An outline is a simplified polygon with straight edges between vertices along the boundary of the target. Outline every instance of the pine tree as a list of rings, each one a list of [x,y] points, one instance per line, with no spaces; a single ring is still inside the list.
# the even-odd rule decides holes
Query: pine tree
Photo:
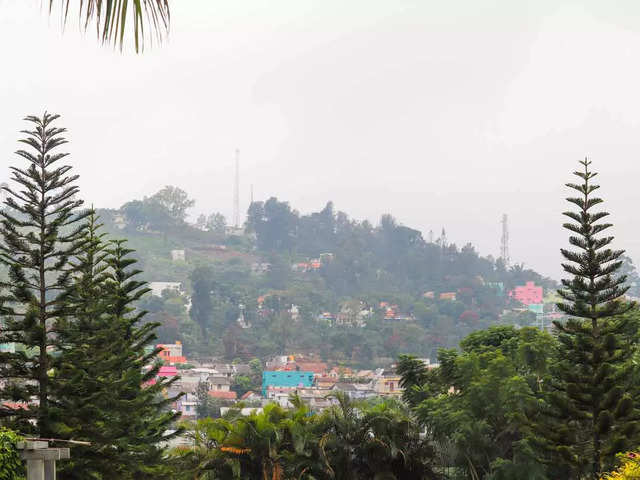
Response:
[[[81,248],[84,225],[84,214],[76,212],[83,202],[75,197],[79,187],[73,185],[79,176],[69,174],[71,166],[58,164],[67,154],[53,152],[67,141],[62,136],[66,129],[53,126],[58,116],[45,113],[42,118],[30,116],[24,119],[34,125],[34,130],[23,131],[27,137],[21,140],[31,150],[18,150],[16,154],[30,162],[28,168],[11,167],[12,179],[17,185],[16,189],[5,187],[8,197],[5,202],[6,208],[0,211],[0,262],[8,268],[9,281],[0,282],[3,320],[0,343],[15,343],[18,351],[0,353],[0,398],[12,402],[29,403],[28,409],[0,406],[0,417],[11,417],[23,432],[34,428],[28,420],[36,420],[36,429],[41,436],[48,436],[51,432],[49,424],[50,371],[51,355],[49,350],[53,341],[52,331],[63,307],[62,295],[68,284],[73,268],[67,260]]]
[[[171,397],[164,394],[178,378],[169,379],[156,378],[161,364],[158,358],[161,348],[144,351],[156,338],[154,331],[160,324],[151,322],[141,323],[146,312],[136,310],[133,305],[149,290],[144,283],[134,278],[142,272],[132,267],[137,261],[129,256],[134,250],[126,248],[124,240],[116,240],[108,250],[107,262],[110,268],[108,296],[112,301],[109,311],[120,331],[120,357],[117,362],[120,366],[122,383],[117,396],[113,397],[114,411],[120,412],[115,427],[118,432],[114,437],[118,439],[116,446],[122,454],[121,458],[132,478],[157,480],[158,476],[164,472],[163,458],[165,450],[164,444],[172,438],[181,434],[184,429],[173,426],[180,415],[169,408],[182,394]]]
[[[157,324],[141,322],[145,312],[135,311],[132,304],[148,291],[144,283],[134,278],[140,271],[130,268],[136,261],[128,257],[132,250],[124,248],[123,240],[104,244],[95,220],[92,216],[87,231],[84,251],[78,258],[78,275],[67,296],[68,315],[62,323],[58,343],[61,354],[56,363],[55,381],[56,407],[52,409],[57,435],[91,442],[91,446],[75,447],[73,457],[61,467],[67,479],[106,478],[130,479],[157,476],[163,472],[163,442],[181,432],[167,433],[178,415],[167,408],[177,397],[165,398],[162,393],[176,380],[155,379],[158,372],[157,356],[159,348],[146,353],[144,349],[154,341]]]
[[[578,184],[568,183],[568,187],[577,191],[580,195],[566,199],[578,209],[563,213],[574,222],[562,225],[571,232],[568,242],[579,250],[560,249],[567,262],[561,265],[573,278],[561,280],[563,287],[558,292],[563,300],[557,307],[571,317],[565,322],[556,322],[559,344],[559,360],[554,368],[554,380],[549,388],[548,405],[544,421],[536,429],[542,444],[546,446],[551,455],[549,459],[557,471],[563,471],[572,478],[600,478],[601,473],[612,467],[616,453],[638,445],[639,436],[637,403],[633,397],[634,386],[629,383],[631,364],[630,359],[634,350],[635,336],[631,333],[631,316],[624,314],[635,306],[620,299],[627,290],[624,275],[616,276],[624,251],[608,248],[614,237],[600,235],[613,224],[600,222],[609,213],[593,210],[603,200],[592,195],[600,187],[592,182],[596,174],[589,169],[590,160],[580,162],[584,170],[575,173],[582,181]]]
[[[115,449],[105,448],[112,439],[105,427],[111,420],[112,383],[119,372],[119,365],[114,365],[114,349],[120,341],[108,310],[110,300],[105,294],[108,277],[106,258],[106,245],[103,241],[104,234],[99,233],[99,226],[92,212],[86,230],[84,247],[74,260],[77,272],[66,293],[64,316],[58,320],[55,346],[59,354],[53,361],[51,425],[56,437],[88,441],[92,443],[91,447],[75,447],[71,460],[59,466],[66,478],[102,478],[95,474],[111,470],[113,462],[117,460]]]

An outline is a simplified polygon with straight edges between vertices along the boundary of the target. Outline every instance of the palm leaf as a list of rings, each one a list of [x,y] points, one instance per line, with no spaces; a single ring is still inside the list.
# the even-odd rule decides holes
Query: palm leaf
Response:
[[[69,15],[70,7],[78,9],[79,19],[81,25],[85,30],[91,26],[95,25],[97,35],[101,42],[107,44],[112,44],[122,50],[125,44],[125,39],[128,34],[132,35],[136,52],[144,51],[144,44],[146,39],[160,42],[168,34],[170,19],[169,0],[49,0],[49,12],[51,13],[56,5],[61,5],[62,22],[66,24]]]

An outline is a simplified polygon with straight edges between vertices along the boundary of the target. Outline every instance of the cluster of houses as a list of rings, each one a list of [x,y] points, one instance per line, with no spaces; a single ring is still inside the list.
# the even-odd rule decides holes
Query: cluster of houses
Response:
[[[267,370],[263,371],[262,378],[262,403],[274,402],[285,408],[291,406],[290,399],[292,395],[296,395],[313,410],[318,411],[337,403],[335,392],[342,392],[352,399],[364,399],[373,397],[400,396],[403,390],[400,384],[400,377],[393,368],[389,369],[364,370],[356,371],[349,368],[339,367],[329,368],[325,362],[311,361],[295,356],[279,356],[267,363]],[[434,365],[425,360],[428,365]]]
[[[332,261],[334,257],[333,253],[322,253],[316,258],[306,260],[306,261],[294,263],[291,267],[294,272],[304,273],[318,271],[322,266],[322,265]]]
[[[403,312],[399,306],[390,302],[382,301],[375,305],[371,306],[363,301],[353,300],[341,303],[337,312],[323,311],[316,316],[316,320],[334,326],[365,327],[369,318],[375,315],[387,322],[411,322],[416,320],[412,313]],[[540,318],[543,314],[547,317],[552,316],[551,321],[563,316],[558,312],[544,313],[543,287],[530,281],[505,293],[503,283],[488,283],[490,287],[495,287],[499,295],[505,295],[519,306],[504,311],[530,311]],[[167,290],[172,291],[185,295],[182,284],[178,282],[151,282],[149,286],[153,295],[161,296],[163,291]],[[457,291],[441,292],[425,291],[422,298],[429,300],[456,301],[464,288]],[[270,293],[257,297],[257,316],[266,317],[273,313],[273,305],[269,305],[268,300]],[[326,258],[332,258],[332,254],[322,254],[326,256],[300,264],[300,271],[319,268],[322,263],[327,261]],[[301,314],[298,306],[294,304],[289,304],[286,310],[293,322],[299,321]],[[240,314],[237,322],[243,329],[250,328],[250,324],[245,320],[244,311],[244,305],[240,305]],[[188,306],[191,305],[187,296]]]
[[[411,314],[407,314],[402,312],[397,304],[384,301],[379,302],[377,306],[371,307],[362,301],[351,301],[342,304],[337,314],[330,312],[321,312],[317,317],[317,321],[323,321],[331,325],[362,327],[366,326],[367,319],[376,314],[380,315],[384,321],[405,321],[415,321],[415,317]]]
[[[240,397],[231,388],[237,375],[250,376],[253,372],[248,364],[207,363],[189,362],[183,354],[181,343],[161,344],[157,346],[161,349],[159,356],[163,363],[156,376],[168,378],[178,377],[167,392],[167,396],[174,396],[181,392],[186,393],[172,406],[186,418],[195,418],[197,414],[198,390],[204,387],[210,397],[219,401],[222,413],[229,408],[236,406],[244,407],[243,412],[248,413],[274,402],[285,408],[291,407],[290,399],[292,395],[297,395],[314,411],[321,410],[336,403],[335,392],[342,392],[352,399],[365,399],[373,397],[400,396],[403,390],[400,384],[400,376],[396,374],[394,368],[359,371],[344,367],[331,367],[316,358],[299,355],[277,356],[267,362],[262,373],[261,387],[255,391],[248,391]],[[436,367],[428,359],[423,359],[428,368]]]
[[[238,400],[236,392],[231,390],[232,380],[238,375],[249,375],[252,370],[248,364],[207,363],[189,362],[183,352],[181,343],[177,342],[173,344],[158,344],[156,348],[160,348],[159,358],[163,363],[158,372],[157,377],[171,378],[178,377],[166,393],[168,397],[176,396],[182,392],[186,393],[175,403],[174,408],[182,413],[185,418],[196,416],[197,394],[199,388],[205,387],[209,396],[216,399],[233,402]]]
[[[448,300],[455,301],[457,298],[457,293],[455,292],[442,292],[437,295],[437,298],[441,300]],[[430,299],[435,299],[437,294],[433,291],[428,291],[423,294],[423,298]]]

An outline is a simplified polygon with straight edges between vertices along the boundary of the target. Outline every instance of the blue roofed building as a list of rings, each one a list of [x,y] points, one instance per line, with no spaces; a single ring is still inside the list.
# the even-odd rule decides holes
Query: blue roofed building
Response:
[[[313,386],[314,374],[315,373],[307,371],[263,371],[262,378],[262,393],[265,397],[268,388],[271,387],[277,388],[288,387],[293,388],[300,387],[307,388]]]

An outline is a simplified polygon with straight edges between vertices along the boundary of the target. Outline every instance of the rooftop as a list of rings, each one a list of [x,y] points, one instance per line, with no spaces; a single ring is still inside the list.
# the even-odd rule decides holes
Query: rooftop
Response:
[[[232,391],[209,391],[208,393],[210,397],[221,399],[236,400],[237,396],[236,392]]]

